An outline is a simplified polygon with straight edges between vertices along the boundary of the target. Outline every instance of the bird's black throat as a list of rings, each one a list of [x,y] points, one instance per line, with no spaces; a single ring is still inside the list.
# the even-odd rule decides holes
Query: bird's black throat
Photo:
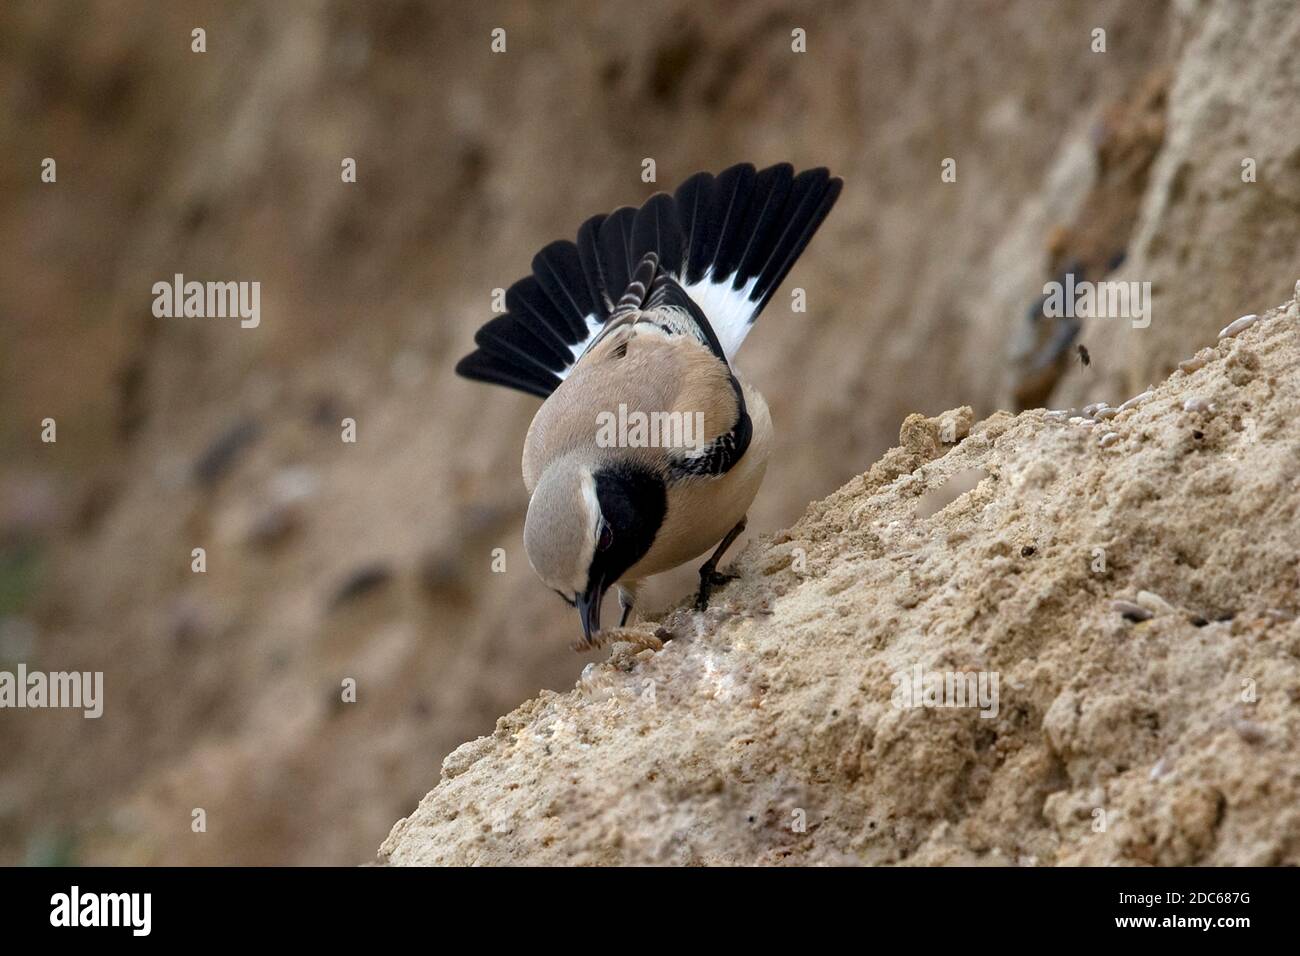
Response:
[[[596,495],[603,518],[613,532],[612,542],[608,548],[595,551],[590,569],[588,585],[603,590],[611,586],[630,568],[648,553],[663,522],[667,511],[667,490],[663,477],[647,468],[627,462],[604,466],[594,474]]]

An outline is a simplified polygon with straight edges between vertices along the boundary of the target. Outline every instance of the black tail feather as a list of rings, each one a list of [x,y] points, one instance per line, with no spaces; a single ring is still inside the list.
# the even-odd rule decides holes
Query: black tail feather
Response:
[[[600,214],[590,218],[580,227],[577,238],[577,249],[581,266],[587,283],[591,298],[595,304],[599,315],[606,316],[610,310],[612,303],[608,301],[607,284],[602,263],[598,237],[601,226],[607,218],[606,214]]]
[[[464,377],[521,391],[544,399],[552,393],[560,381],[557,377],[536,374],[524,368],[512,366],[499,355],[477,350],[460,360],[455,369],[456,373]]]
[[[674,198],[665,193],[660,193],[650,198],[637,212],[633,223],[632,244],[632,260],[640,263],[646,254],[652,252],[657,255],[659,269],[674,275],[680,274],[682,259],[682,231]]]
[[[598,236],[598,242],[603,277],[606,283],[605,294],[609,302],[616,302],[629,282],[636,263],[632,254],[632,233],[637,210],[633,207],[622,207],[613,213],[601,224]]]
[[[787,204],[794,180],[794,170],[790,164],[780,164],[764,170],[757,174],[747,208],[742,233],[746,243],[736,267],[736,278],[733,282],[733,288],[742,288],[749,277],[760,273],[782,229],[786,224]],[[728,269],[723,275],[730,274]]]
[[[539,340],[545,344],[546,350],[534,356],[541,364],[558,374],[572,358],[568,351],[569,344],[577,339],[577,332],[570,327],[563,314],[554,310],[550,299],[541,288],[536,277],[528,276],[507,290],[505,300],[508,314],[492,320],[483,326],[475,336],[476,343],[482,345],[485,337],[504,339],[521,345]]]
[[[698,281],[711,273],[717,279],[730,275],[735,269],[744,250],[746,237],[743,233],[746,208],[754,190],[755,170],[751,164],[741,164],[727,169],[717,177],[706,211],[704,242],[705,269],[699,279],[687,278],[688,283]]]
[[[533,273],[540,287],[552,304],[554,312],[563,318],[576,338],[584,338],[588,331],[586,317],[597,311],[597,304],[590,293],[577,248],[573,242],[556,240],[544,248],[534,258],[532,265]]]
[[[826,168],[804,171],[796,177],[777,223],[784,228],[771,230],[776,237],[750,298],[757,301],[755,316],[763,309],[793,266],[837,200],[842,188],[842,180],[830,177]],[[737,278],[738,283],[746,270],[742,269]]]
[[[679,186],[674,197],[683,233],[683,254],[686,268],[684,279],[688,281],[698,281],[707,266],[705,259],[713,251],[708,242],[706,225],[708,204],[713,192],[715,180],[711,173],[702,172],[692,176]]]

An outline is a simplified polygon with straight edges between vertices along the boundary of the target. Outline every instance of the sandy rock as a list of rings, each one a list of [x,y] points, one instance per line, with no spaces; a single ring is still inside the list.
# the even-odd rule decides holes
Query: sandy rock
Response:
[[[1300,411],[1300,338],[1295,321],[1268,316],[1217,348],[1193,386],[1216,395],[1225,412],[1196,441],[1182,409],[1193,383],[1175,374],[1119,420],[1130,441],[1121,453],[1102,452],[1082,433],[1029,412],[969,424],[969,409],[904,421],[898,446],[779,535],[751,545],[736,564],[743,578],[726,589],[724,610],[698,616],[682,607],[636,628],[672,635],[657,654],[621,645],[566,694],[547,692],[499,720],[494,734],[462,745],[445,760],[442,780],[384,842],[379,859],[390,864],[737,864],[950,863],[1226,865],[1300,863],[1299,625],[1295,622],[1298,445],[1290,423]],[[918,669],[997,682],[996,706],[901,707],[898,695]],[[927,518],[915,516],[917,497],[971,472],[988,475]],[[1259,374],[1239,387],[1231,381],[1229,356],[1241,346],[1257,357]],[[1256,422],[1255,441],[1224,423],[1247,410]],[[803,574],[788,560],[792,541],[808,553]],[[954,421],[964,438],[953,446],[935,440]],[[1113,613],[1117,600],[1136,608],[1139,624]],[[1199,627],[1175,606],[1205,615]]]

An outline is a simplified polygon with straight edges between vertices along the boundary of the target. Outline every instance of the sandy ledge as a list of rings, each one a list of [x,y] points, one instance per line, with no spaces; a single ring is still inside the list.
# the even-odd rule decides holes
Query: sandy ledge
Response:
[[[499,720],[494,734],[465,744],[447,757],[440,782],[382,844],[378,859],[389,864],[1300,864],[1300,625],[1296,622],[1300,528],[1300,328],[1295,300],[1218,343],[1119,414],[1000,413],[973,425],[969,408],[905,420],[898,445],[867,471],[809,509],[796,526],[751,545],[734,566],[744,577],[723,590],[705,616],[680,608],[620,635],[665,644],[659,651],[617,642],[568,694],[545,692]],[[999,677],[999,710],[895,707],[892,675],[920,665],[927,671],[985,672]]]

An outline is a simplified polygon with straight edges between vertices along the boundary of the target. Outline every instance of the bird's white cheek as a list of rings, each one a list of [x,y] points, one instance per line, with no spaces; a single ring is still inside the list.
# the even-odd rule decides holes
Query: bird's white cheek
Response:
[[[575,592],[580,594],[586,592],[594,550],[594,541],[582,551],[572,577],[573,588]]]

